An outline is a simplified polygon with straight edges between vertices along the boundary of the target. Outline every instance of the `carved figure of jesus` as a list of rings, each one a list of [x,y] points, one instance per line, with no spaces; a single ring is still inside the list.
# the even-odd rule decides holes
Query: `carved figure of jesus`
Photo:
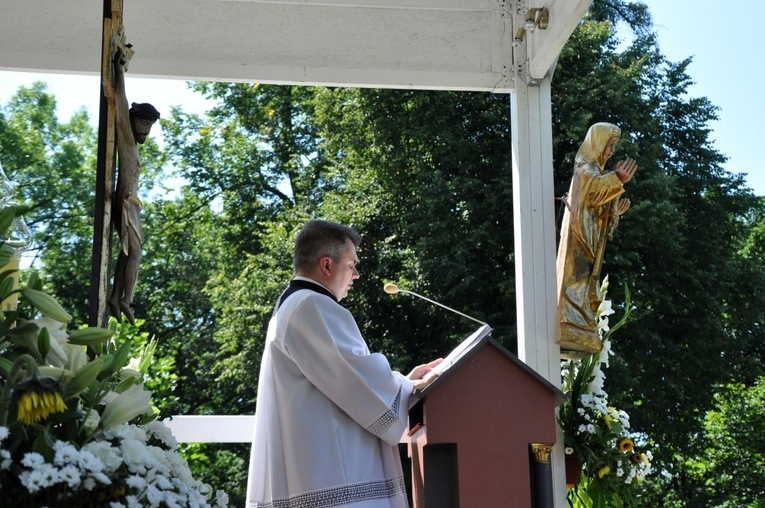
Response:
[[[125,89],[124,63],[121,50],[117,49],[114,62],[115,85],[114,89],[116,116],[116,136],[118,160],[118,177],[113,206],[113,223],[119,237],[120,251],[115,270],[111,297],[108,303],[112,314],[120,322],[123,314],[131,324],[135,323],[132,305],[141,257],[141,246],[144,240],[140,217],[142,205],[137,195],[138,184],[141,167],[138,145],[145,142],[153,125],[161,115],[151,104],[146,103],[138,104],[133,102],[129,110]]]

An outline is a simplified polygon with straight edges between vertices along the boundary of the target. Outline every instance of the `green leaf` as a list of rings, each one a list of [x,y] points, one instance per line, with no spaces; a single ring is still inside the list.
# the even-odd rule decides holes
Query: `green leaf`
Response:
[[[4,236],[10,227],[16,214],[15,208],[11,206],[7,206],[0,209],[0,233]]]
[[[45,359],[47,355],[50,350],[50,343],[51,339],[50,334],[47,328],[44,327],[40,329],[38,337],[38,344],[37,344],[41,359]]]

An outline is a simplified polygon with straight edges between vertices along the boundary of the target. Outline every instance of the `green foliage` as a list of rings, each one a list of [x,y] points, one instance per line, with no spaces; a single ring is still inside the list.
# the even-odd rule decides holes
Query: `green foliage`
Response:
[[[765,377],[760,377],[754,385],[733,384],[721,387],[714,396],[714,408],[706,413],[703,433],[700,439],[698,456],[687,458],[688,477],[693,490],[697,492],[695,499],[696,504],[713,508],[756,507],[765,506],[765,491],[762,486],[762,473],[765,469],[765,386]]]
[[[60,123],[55,114],[56,102],[54,97],[47,93],[44,83],[36,83],[31,88],[21,87],[4,108],[0,103],[0,159],[7,175],[14,185],[17,200],[32,203],[30,211],[24,214],[33,236],[32,249],[38,249],[38,257],[43,260],[42,272],[46,290],[51,291],[73,315],[75,323],[87,323],[89,287],[91,266],[95,185],[96,138],[85,111],[78,112],[66,123]]]

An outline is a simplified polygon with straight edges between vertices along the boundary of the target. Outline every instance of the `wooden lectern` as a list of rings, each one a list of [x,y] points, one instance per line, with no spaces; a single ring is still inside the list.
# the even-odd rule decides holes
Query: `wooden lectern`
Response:
[[[491,328],[485,325],[469,337],[445,359],[439,377],[410,401],[408,450],[412,461],[412,488],[414,508],[541,508],[553,505],[549,452],[556,439],[555,407],[565,398],[563,393],[490,337]]]

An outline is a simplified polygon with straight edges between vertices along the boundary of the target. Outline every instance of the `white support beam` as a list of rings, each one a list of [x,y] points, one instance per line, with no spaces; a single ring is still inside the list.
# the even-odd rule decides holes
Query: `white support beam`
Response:
[[[537,86],[528,86],[520,76],[511,95],[512,165],[516,298],[519,358],[559,389],[561,385],[560,352],[558,344],[556,281],[556,244],[552,155],[551,86],[549,77],[542,79]],[[555,502],[556,507],[565,507],[565,468],[563,452],[563,440],[559,429],[558,440],[551,456]]]
[[[547,3],[536,0],[529,3],[540,4],[536,7],[547,7],[549,11],[549,23],[546,29],[537,29],[527,36],[527,45],[529,65],[528,70],[530,78],[536,80],[546,76],[556,61],[563,47],[591,5],[593,0],[553,0]]]

